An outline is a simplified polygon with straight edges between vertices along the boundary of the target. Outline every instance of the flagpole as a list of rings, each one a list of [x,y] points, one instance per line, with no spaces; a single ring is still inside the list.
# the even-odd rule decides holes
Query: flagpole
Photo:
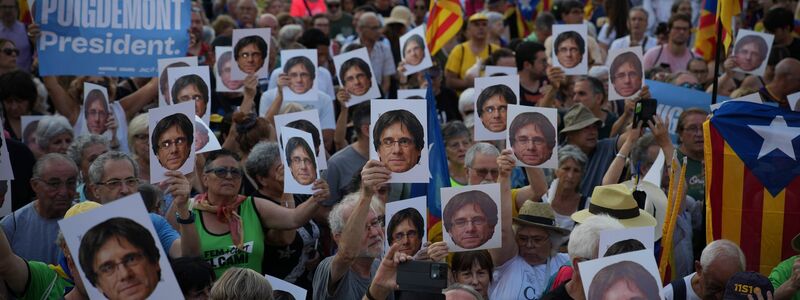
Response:
[[[717,15],[716,22],[716,38],[715,53],[714,60],[715,58],[714,76],[714,80],[712,86],[712,92],[711,103],[712,105],[717,103],[718,90],[719,80],[719,74],[720,64],[722,64],[721,57],[723,47],[722,46],[722,30],[721,17]]]

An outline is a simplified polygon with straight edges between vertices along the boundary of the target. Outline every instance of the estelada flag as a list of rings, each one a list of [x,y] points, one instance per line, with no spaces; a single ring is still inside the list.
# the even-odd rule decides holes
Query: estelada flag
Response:
[[[727,239],[739,244],[746,257],[747,269],[769,274],[772,268],[784,259],[796,254],[791,245],[792,238],[800,232],[800,141],[800,113],[764,104],[736,101],[723,104],[704,125],[705,145],[707,242],[718,239]]]

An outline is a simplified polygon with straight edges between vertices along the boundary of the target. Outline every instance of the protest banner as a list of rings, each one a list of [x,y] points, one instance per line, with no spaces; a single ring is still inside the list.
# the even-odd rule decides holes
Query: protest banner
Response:
[[[669,131],[674,141],[677,141],[677,133],[676,131],[680,114],[685,110],[692,107],[700,108],[706,111],[710,111],[711,99],[711,94],[705,92],[673,85],[672,84],[651,80],[645,80],[645,83],[649,88],[652,97],[658,101],[656,112],[664,121],[669,121]],[[720,95],[717,102],[721,102],[730,99]]]
[[[189,41],[190,10],[191,2],[179,0],[141,0],[137,1],[99,0],[42,0],[34,2],[35,22],[40,25],[41,35],[38,42],[39,70],[41,75],[93,75],[135,77],[151,77],[156,76],[157,59],[161,58],[185,56]]]

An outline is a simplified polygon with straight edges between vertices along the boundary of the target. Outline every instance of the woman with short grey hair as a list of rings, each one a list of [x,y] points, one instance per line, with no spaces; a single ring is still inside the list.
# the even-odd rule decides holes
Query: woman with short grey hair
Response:
[[[66,154],[67,150],[73,139],[74,135],[73,129],[69,122],[65,117],[58,115],[46,116],[40,120],[35,134],[38,145],[43,152],[43,154],[56,153]]]
[[[555,171],[555,178],[552,182],[547,192],[541,197],[541,201],[550,204],[554,212],[557,225],[562,228],[571,230],[575,224],[570,217],[572,213],[585,208],[589,199],[589,195],[582,195],[579,190],[581,183],[585,165],[588,160],[587,156],[577,147],[573,145],[567,145],[559,148],[558,153],[559,162],[558,167]],[[542,178],[531,180],[545,180],[543,175]]]

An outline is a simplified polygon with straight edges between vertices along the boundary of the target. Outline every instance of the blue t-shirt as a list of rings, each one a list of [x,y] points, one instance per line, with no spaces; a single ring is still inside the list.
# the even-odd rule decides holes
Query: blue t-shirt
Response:
[[[176,240],[180,238],[179,234],[168,222],[165,218],[159,215],[154,213],[150,213],[149,215],[157,234],[164,251],[168,254],[172,245]]]
[[[58,255],[60,250],[55,243],[59,230],[58,221],[62,218],[46,219],[39,215],[34,207],[38,200],[30,203],[3,218],[0,223],[10,243],[13,252],[19,256],[26,260],[43,262],[47,264],[54,264],[58,263]]]

